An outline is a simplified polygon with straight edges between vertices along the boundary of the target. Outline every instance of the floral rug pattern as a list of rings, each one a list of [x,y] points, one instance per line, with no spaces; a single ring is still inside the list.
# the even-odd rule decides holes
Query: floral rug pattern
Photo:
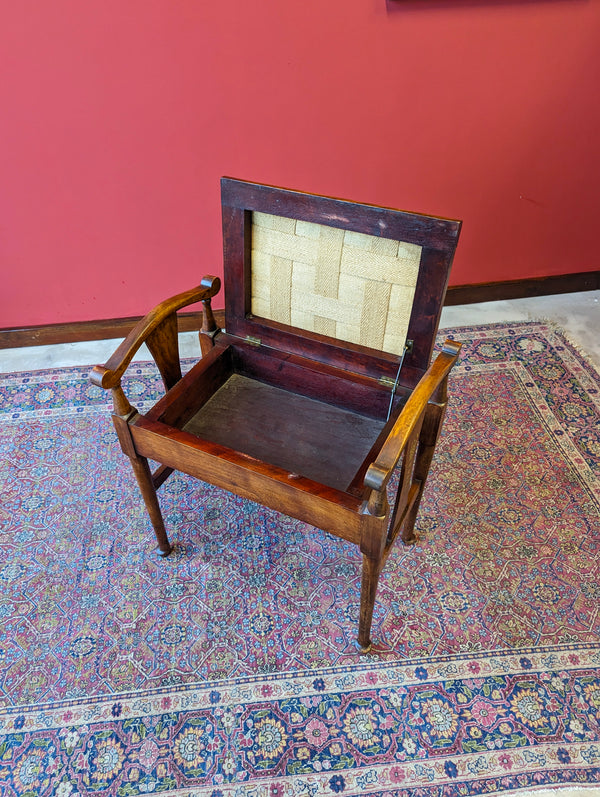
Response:
[[[361,564],[356,548],[303,524],[176,473],[162,486],[160,498],[176,551],[164,561],[153,553],[154,537],[126,461],[118,449],[104,393],[87,382],[87,368],[0,376],[0,793],[8,795],[168,794],[245,795],[469,795],[547,784],[599,782],[600,778],[600,375],[552,326],[535,323],[456,329],[451,335],[464,343],[463,355],[451,378],[449,412],[418,521],[418,544],[395,549],[382,573],[373,626],[374,654],[364,658],[354,649]],[[161,390],[154,369],[144,364],[131,368],[125,392],[142,410]]]

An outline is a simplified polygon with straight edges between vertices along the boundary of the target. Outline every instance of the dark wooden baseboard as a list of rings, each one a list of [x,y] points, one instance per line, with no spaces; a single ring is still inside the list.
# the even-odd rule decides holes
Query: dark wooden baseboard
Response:
[[[451,306],[499,300],[505,300],[592,290],[600,290],[600,270],[570,274],[528,279],[454,286],[448,288],[445,304]],[[0,349],[116,338],[123,338],[133,327],[140,317],[44,325],[29,327],[0,329]],[[180,331],[197,331],[201,325],[203,316],[200,312],[178,314]],[[219,326],[224,326],[224,310],[215,310],[215,317]]]
[[[453,286],[448,287],[445,304],[447,306],[542,296],[593,290],[600,290],[600,271],[592,271],[536,278]]]
[[[0,329],[0,349],[42,345],[70,343],[76,342],[124,338],[138,321],[142,318],[138,316],[94,321],[53,324],[21,328]],[[178,314],[178,326],[180,332],[195,331],[200,329],[202,322],[202,312],[191,312]],[[215,310],[214,314],[217,322],[220,326],[224,326],[224,310]]]

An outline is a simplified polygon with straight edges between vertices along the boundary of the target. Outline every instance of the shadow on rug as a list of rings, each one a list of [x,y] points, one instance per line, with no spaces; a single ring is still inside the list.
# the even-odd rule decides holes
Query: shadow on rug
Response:
[[[467,795],[562,784],[591,784],[600,780],[600,376],[556,330],[544,323],[455,329],[452,336],[464,343],[462,360],[451,376],[449,412],[418,521],[418,544],[406,549],[399,543],[381,575],[373,624],[374,654],[364,657],[354,647],[359,602],[360,562],[356,548],[321,531],[178,474],[161,488],[164,515],[177,551],[164,561],[153,554],[154,537],[127,462],[118,449],[103,392],[87,383],[87,368],[0,376],[0,482],[4,487],[0,511],[0,792],[4,795],[84,795],[193,794],[280,797],[302,795]],[[126,391],[141,408],[161,390],[154,369],[145,364],[132,368]]]

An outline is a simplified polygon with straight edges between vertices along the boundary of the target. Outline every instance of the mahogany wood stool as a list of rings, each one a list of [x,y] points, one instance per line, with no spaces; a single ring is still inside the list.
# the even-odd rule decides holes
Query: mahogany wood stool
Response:
[[[434,343],[461,222],[378,207],[224,178],[222,184],[226,332],[216,327],[210,301],[220,290],[220,279],[206,276],[199,287],[163,302],[139,322],[104,366],[96,366],[90,377],[95,384],[113,391],[113,420],[123,451],[130,459],[163,556],[171,552],[156,491],[175,469],[332,533],[359,546],[363,561],[358,644],[367,652],[379,573],[399,532],[405,544],[414,541],[415,520],[446,409],[448,374],[458,358],[460,345],[448,339],[430,366]],[[141,415],[126,399],[120,380],[142,342],[146,342],[162,376],[167,394],[149,411]],[[176,311],[202,301],[205,316],[200,334],[202,357],[182,379],[178,349]],[[398,487],[388,504],[388,484],[396,467],[400,466]],[[147,459],[161,464],[152,473]]]

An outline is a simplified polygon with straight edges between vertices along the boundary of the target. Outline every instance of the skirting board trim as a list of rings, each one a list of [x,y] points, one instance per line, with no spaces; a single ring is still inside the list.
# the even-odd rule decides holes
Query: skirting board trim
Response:
[[[591,290],[600,290],[600,270],[579,273],[527,279],[454,286],[448,288],[445,304],[449,306],[519,298],[523,298]],[[44,325],[28,327],[0,329],[0,349],[117,338],[124,338],[141,317],[130,317],[114,319]],[[178,314],[179,332],[200,330],[202,322],[202,312]],[[225,326],[224,310],[214,310],[218,326]]]
[[[600,290],[600,271],[590,271],[570,274],[515,280],[486,283],[450,286],[447,292],[445,305],[450,306],[475,303],[533,297],[594,290]]]

